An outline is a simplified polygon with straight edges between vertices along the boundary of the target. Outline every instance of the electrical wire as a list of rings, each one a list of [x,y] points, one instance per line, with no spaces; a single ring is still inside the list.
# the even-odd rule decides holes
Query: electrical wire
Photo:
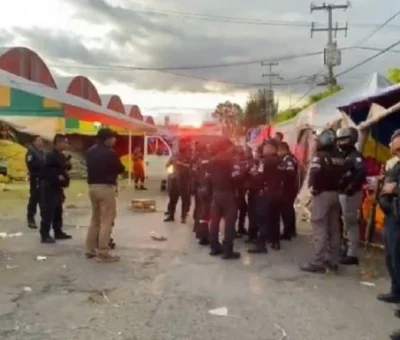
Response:
[[[313,56],[322,55],[324,52],[308,52],[310,53],[294,54],[295,55],[282,56],[268,59],[268,58],[259,59],[243,61],[222,63],[215,64],[201,65],[182,66],[162,67],[144,67],[140,66],[118,65],[111,65],[113,64],[105,65],[73,65],[51,64],[49,66],[57,68],[66,69],[71,69],[106,70],[111,70],[115,71],[119,70],[124,71],[128,70],[137,71],[168,71],[191,70],[209,69],[252,65],[259,64],[263,62],[273,62],[277,61],[281,62],[286,61]]]
[[[305,21],[272,20],[264,20],[256,18],[224,16],[218,15],[194,13],[162,9],[158,9],[146,7],[143,6],[143,3],[135,2],[143,7],[141,8],[129,9],[125,7],[119,7],[117,8],[132,13],[146,14],[162,16],[172,16],[199,20],[234,24],[257,25],[271,26],[292,27],[302,27],[307,28],[311,26],[311,22]],[[353,23],[349,26],[362,28],[365,27],[375,27],[380,25],[369,23]],[[315,23],[318,25],[323,25],[323,23]],[[399,24],[395,27],[399,29]],[[391,25],[394,29],[395,26]]]
[[[400,44],[400,40],[397,41],[386,48],[380,51],[372,56],[369,57],[356,64],[349,68],[337,74],[336,77],[339,77],[344,75],[363,65],[376,58],[389,51]]]
[[[157,71],[164,73],[180,77],[182,77],[200,80],[204,81],[217,83],[229,85],[233,85],[245,87],[264,87],[269,86],[269,83],[248,83],[236,82],[224,80],[220,80],[204,77],[179,73],[172,72],[168,71]],[[275,83],[271,85],[273,86],[291,86],[301,84],[303,84],[310,78],[314,76],[302,76],[302,78],[294,78],[293,77],[292,82],[282,83]],[[301,80],[301,79],[306,79],[302,81]]]
[[[363,50],[376,51],[382,51],[382,48],[368,47],[361,46],[357,46],[353,48],[356,49]],[[400,50],[391,50],[387,52],[394,53],[400,53]]]
[[[358,42],[355,46],[359,47],[360,46],[362,45],[371,38],[378,32],[392,21],[399,15],[400,15],[400,10],[391,16],[370,33]]]

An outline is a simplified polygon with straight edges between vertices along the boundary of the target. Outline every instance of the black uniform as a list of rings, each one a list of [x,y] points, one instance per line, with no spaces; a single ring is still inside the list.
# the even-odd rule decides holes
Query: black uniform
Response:
[[[240,254],[233,251],[233,244],[235,236],[235,223],[237,210],[236,206],[235,185],[235,181],[240,175],[239,169],[235,169],[232,159],[232,155],[228,153],[223,153],[216,157],[210,161],[208,171],[210,174],[210,178],[212,190],[211,217],[209,241],[210,240],[211,251],[210,255],[218,255],[223,253],[223,258],[229,259],[232,258],[239,258]],[[221,219],[225,221],[224,239],[222,247],[219,241],[219,227]]]
[[[44,158],[45,156],[44,152],[35,148],[31,148],[27,152],[25,158],[26,164],[29,174],[29,187],[30,189],[29,194],[29,199],[27,207],[27,216],[28,226],[31,228],[36,228],[35,217],[37,211],[37,207],[40,202],[40,191],[39,187],[41,174],[44,162]]]
[[[249,223],[248,234],[248,238],[247,243],[251,243],[257,240],[258,236],[259,228],[259,222],[257,216],[256,202],[259,191],[262,187],[262,181],[258,172],[258,168],[261,160],[253,160],[250,166],[249,172],[246,175],[246,185],[248,189],[248,215]]]
[[[363,156],[354,146],[350,150],[342,151],[341,156],[344,160],[344,164],[346,172],[343,177],[341,194],[349,195],[350,196],[357,192],[361,191],[366,179],[366,169]]]
[[[173,163],[175,174],[171,176],[169,196],[168,210],[167,217],[165,220],[166,222],[174,220],[175,211],[178,200],[181,198],[181,222],[185,224],[187,215],[190,209],[190,198],[191,176],[191,156],[189,152],[185,150],[180,152],[177,158]]]
[[[246,216],[248,212],[248,206],[246,198],[247,194],[247,189],[246,184],[247,176],[243,176],[237,181],[236,196],[238,212],[237,221],[238,225],[237,234],[239,237],[248,233],[245,228],[245,222]],[[249,160],[245,156],[244,152],[239,154],[238,161],[237,165],[238,165],[242,173],[246,174],[248,169],[249,164]]]
[[[272,156],[267,156],[259,163],[259,186],[261,187],[256,198],[256,205],[259,229],[258,246],[254,249],[250,250],[250,252],[265,252],[267,241],[271,242],[273,248],[277,250],[280,249],[280,206],[282,191],[282,171],[280,165],[280,158],[276,155],[270,155]]]
[[[283,183],[283,190],[281,206],[281,217],[283,222],[284,228],[282,239],[291,239],[292,237],[296,237],[296,216],[294,206],[295,199],[297,195],[298,191],[298,166],[296,158],[291,154],[287,154],[281,158],[281,166]]]
[[[211,206],[212,192],[210,177],[209,173],[207,172],[209,161],[205,156],[203,159],[200,159],[197,169],[197,185],[196,190],[197,204],[195,224],[195,228],[196,236],[199,240],[199,244],[204,245],[209,245],[209,227]]]
[[[46,242],[49,238],[50,230],[52,226],[54,233],[56,239],[64,239],[66,235],[62,230],[63,203],[65,198],[63,190],[69,186],[70,179],[68,172],[70,165],[67,159],[63,153],[55,149],[46,154],[45,161],[43,168],[40,184],[41,220],[40,232],[42,241]]]

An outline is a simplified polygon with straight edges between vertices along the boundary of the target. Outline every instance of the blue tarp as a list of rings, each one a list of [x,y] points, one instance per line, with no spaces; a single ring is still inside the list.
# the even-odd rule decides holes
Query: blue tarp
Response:
[[[372,104],[374,103],[387,109],[400,102],[400,85],[396,84],[383,89],[381,89],[372,95],[361,98],[344,106],[338,107],[338,109],[346,113],[357,125],[366,120]],[[372,137],[381,144],[385,146],[389,145],[391,136],[396,129],[400,128],[400,116],[395,112],[380,120],[370,128],[371,137]]]

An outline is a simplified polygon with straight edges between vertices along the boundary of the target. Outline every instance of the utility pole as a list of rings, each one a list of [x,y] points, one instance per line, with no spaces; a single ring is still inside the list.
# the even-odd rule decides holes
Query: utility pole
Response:
[[[266,99],[267,105],[266,109],[267,119],[267,124],[271,123],[275,110],[275,103],[274,92],[272,86],[274,76],[275,77],[280,77],[280,75],[272,72],[272,67],[280,65],[276,62],[272,62],[266,63],[262,62],[261,65],[264,66],[268,66],[269,68],[269,73],[263,74],[262,73],[262,77],[269,77],[269,87],[267,91],[266,92],[264,88]]]
[[[311,38],[314,32],[328,32],[328,40],[326,48],[324,50],[324,63],[328,69],[328,75],[325,82],[328,85],[334,86],[337,85],[337,81],[334,75],[333,68],[341,64],[341,51],[337,47],[337,42],[332,39],[337,36],[337,32],[344,31],[347,38],[348,24],[346,21],[346,26],[339,27],[339,25],[336,21],[335,27],[333,24],[333,11],[341,9],[345,11],[350,7],[350,2],[346,2],[348,3],[342,5],[330,4],[323,3],[322,5],[317,5],[311,4],[311,13],[315,11],[326,11],[328,15],[328,23],[327,27],[323,28],[316,28],[314,22],[312,23],[311,30]]]

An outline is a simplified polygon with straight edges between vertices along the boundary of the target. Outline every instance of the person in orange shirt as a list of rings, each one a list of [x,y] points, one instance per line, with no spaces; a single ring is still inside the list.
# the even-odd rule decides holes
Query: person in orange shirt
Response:
[[[148,189],[144,186],[145,176],[143,160],[143,154],[140,147],[136,147],[133,154],[133,172],[135,184],[135,189],[142,190],[146,190]]]

